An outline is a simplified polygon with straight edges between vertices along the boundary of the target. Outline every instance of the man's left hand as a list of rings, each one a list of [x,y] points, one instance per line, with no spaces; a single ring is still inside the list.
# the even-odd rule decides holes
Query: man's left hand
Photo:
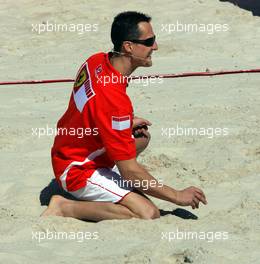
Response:
[[[134,116],[136,117],[133,118],[133,124],[132,129],[134,129],[138,127],[139,126],[144,126],[142,125],[150,126],[153,124],[149,121],[143,118],[139,117]]]
[[[133,134],[135,138],[144,137],[149,137],[149,133],[147,132],[148,128],[148,126],[151,126],[152,124],[151,122],[143,118],[135,117],[134,116],[133,123]]]

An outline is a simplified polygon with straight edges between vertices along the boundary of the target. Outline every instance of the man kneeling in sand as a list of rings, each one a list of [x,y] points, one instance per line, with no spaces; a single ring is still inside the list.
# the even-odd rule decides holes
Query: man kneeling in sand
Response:
[[[134,117],[132,105],[130,100],[126,93],[128,82],[127,77],[138,67],[148,67],[152,65],[151,53],[158,49],[151,23],[151,18],[144,14],[136,12],[124,12],[115,17],[112,25],[111,36],[114,47],[113,52],[96,54],[90,57],[81,67],[77,75],[67,111],[58,122],[57,127],[59,132],[71,131],[68,133],[57,133],[52,150],[52,163],[56,178],[62,188],[78,200],[70,200],[58,195],[53,196],[47,209],[43,212],[42,216],[53,215],[96,221],[108,219],[126,219],[130,218],[153,219],[160,217],[159,209],[143,194],[145,194],[183,206],[190,206],[194,209],[199,207],[199,203],[207,203],[204,193],[196,187],[190,187],[179,191],[159,182],[142,166],[136,160],[137,155],[145,149],[151,139],[147,128],[152,124],[146,119]],[[72,128],[77,132],[80,128],[84,128],[84,137],[71,132]]]

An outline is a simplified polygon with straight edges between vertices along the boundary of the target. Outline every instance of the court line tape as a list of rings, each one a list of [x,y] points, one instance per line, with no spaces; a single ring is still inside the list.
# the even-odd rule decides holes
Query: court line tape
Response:
[[[133,76],[128,77],[132,79],[133,79],[156,78],[182,78],[186,77],[203,76],[207,76],[228,75],[234,74],[253,73],[260,73],[260,69],[251,69],[247,70],[236,70],[216,71],[196,72],[191,72],[175,74],[157,74],[153,75]],[[55,83],[75,82],[74,81],[76,80],[72,79],[49,79],[45,80],[32,80],[12,81],[4,81],[0,82],[0,85],[13,85],[34,84]]]

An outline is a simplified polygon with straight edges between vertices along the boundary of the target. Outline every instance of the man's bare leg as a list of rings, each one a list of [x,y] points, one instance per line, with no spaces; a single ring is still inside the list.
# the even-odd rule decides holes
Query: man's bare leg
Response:
[[[69,200],[61,196],[57,195],[53,196],[48,207],[41,216],[46,216],[53,215],[67,217],[71,217],[84,220],[99,221],[103,220],[116,219],[127,219],[131,218],[152,219],[160,217],[160,214],[158,209],[153,203],[137,193],[132,192],[126,196],[119,204],[115,204],[111,202],[101,202],[79,201]]]
[[[127,208],[119,204],[115,204],[111,202],[102,202],[80,201],[70,200],[63,197],[59,195],[54,195],[51,200],[47,209],[43,212],[41,216],[46,216],[53,215],[67,217],[71,217],[84,220],[99,221],[107,219],[128,219],[134,217],[139,217],[133,213]]]

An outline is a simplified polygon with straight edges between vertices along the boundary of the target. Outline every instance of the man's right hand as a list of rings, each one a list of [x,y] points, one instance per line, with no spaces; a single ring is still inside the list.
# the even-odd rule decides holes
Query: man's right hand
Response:
[[[207,203],[207,201],[203,191],[198,188],[192,186],[180,191],[176,191],[176,199],[175,203],[178,205],[183,206],[190,206],[193,208],[191,209],[199,208],[199,203],[201,202],[206,205]]]
[[[128,160],[116,161],[116,164],[124,180],[136,181],[140,183],[139,187],[134,187],[139,190],[145,193],[154,197],[174,203],[178,205],[185,206],[190,206],[194,209],[199,207],[199,202],[202,202],[203,204],[207,204],[206,198],[202,190],[198,188],[194,187],[190,187],[180,191],[174,189],[166,185],[161,184],[146,170],[141,166],[137,163],[136,159],[132,159]],[[142,188],[144,182],[149,184],[148,189],[146,183],[146,188]],[[154,183],[154,182],[157,182],[156,187]],[[153,184],[150,183],[153,181]]]

